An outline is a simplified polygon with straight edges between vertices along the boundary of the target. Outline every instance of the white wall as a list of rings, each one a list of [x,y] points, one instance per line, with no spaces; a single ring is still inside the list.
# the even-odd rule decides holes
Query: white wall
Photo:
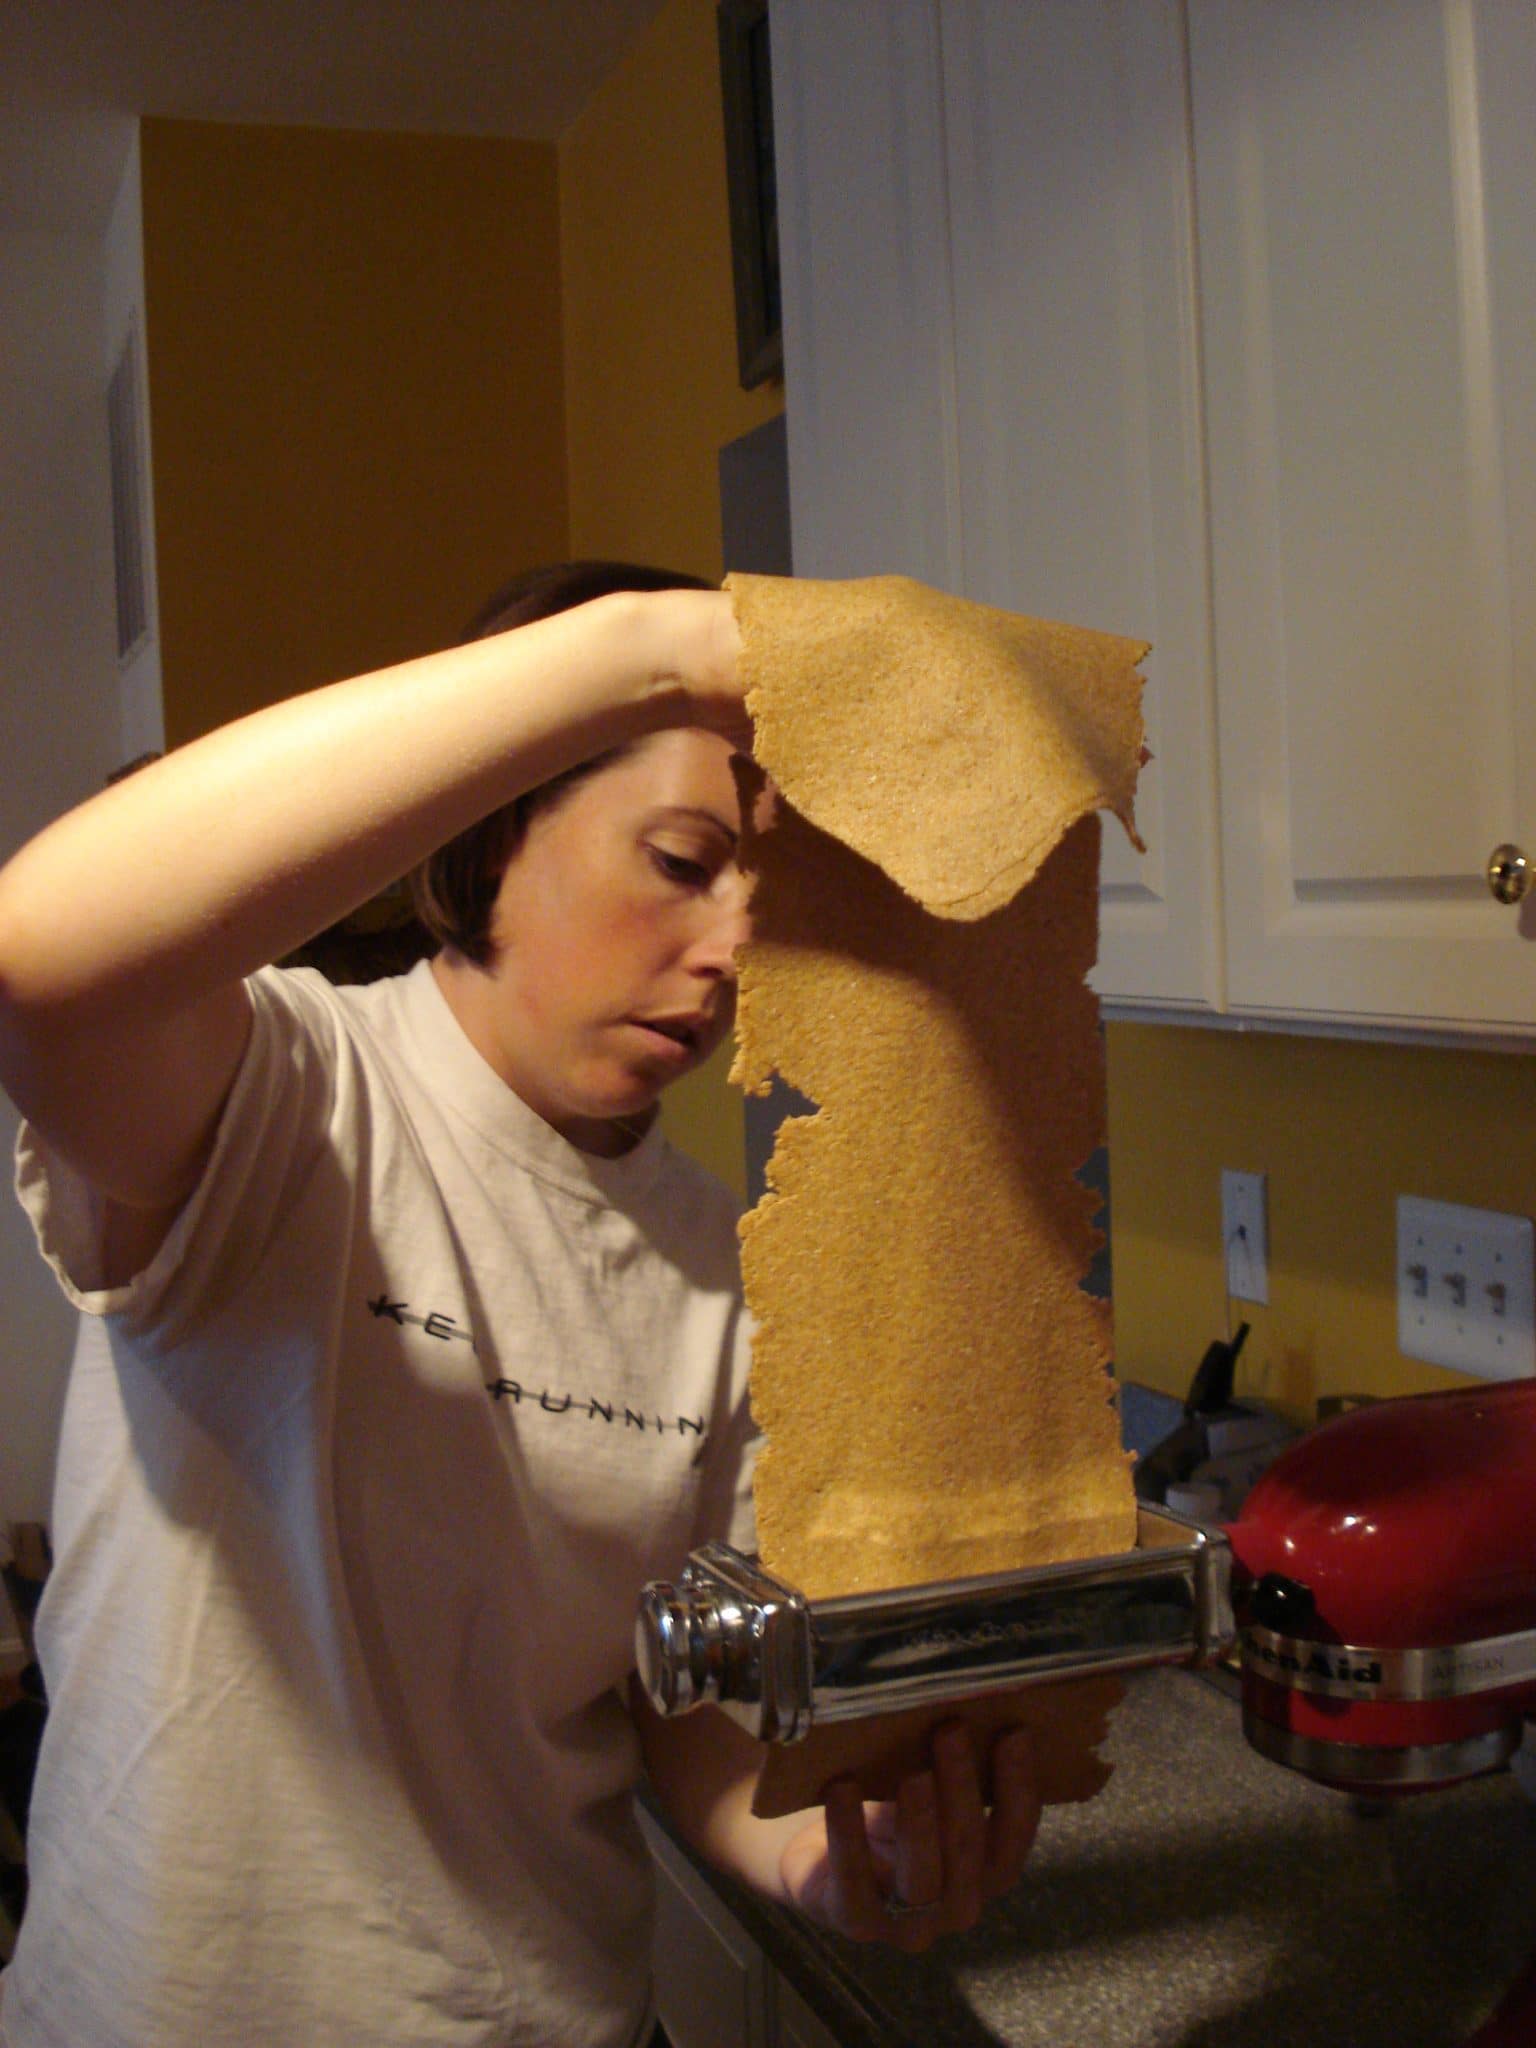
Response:
[[[136,159],[123,167],[127,187],[107,220],[32,226],[12,209],[0,220],[0,625],[0,858],[57,814],[100,787],[108,774],[158,726],[158,665],[120,683],[116,661],[105,390],[109,358],[108,301],[119,324],[140,298]],[[29,1227],[13,1199],[0,1194],[0,1521],[47,1520],[60,1405],[74,1322],[36,1253]],[[17,1118],[0,1096],[0,1140],[8,1160]]]

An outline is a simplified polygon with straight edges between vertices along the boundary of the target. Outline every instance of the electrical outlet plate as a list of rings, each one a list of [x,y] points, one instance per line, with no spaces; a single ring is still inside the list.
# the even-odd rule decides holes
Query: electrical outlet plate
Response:
[[[1264,1174],[1223,1169],[1221,1175],[1222,1229],[1228,1295],[1233,1298],[1264,1305],[1269,1299],[1267,1264],[1267,1179]]]
[[[1515,1378],[1536,1374],[1536,1256],[1531,1219],[1405,1196],[1397,1202],[1397,1288],[1399,1348],[1407,1355],[1483,1378]]]

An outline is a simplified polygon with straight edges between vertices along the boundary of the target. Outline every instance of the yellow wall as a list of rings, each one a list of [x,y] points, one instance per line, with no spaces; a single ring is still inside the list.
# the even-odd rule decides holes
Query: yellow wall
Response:
[[[1218,1179],[1223,1166],[1268,1173],[1270,1304],[1233,1306],[1252,1326],[1237,1386],[1309,1419],[1321,1394],[1416,1392],[1470,1381],[1403,1357],[1396,1347],[1395,1200],[1402,1193],[1536,1216],[1536,1060],[1520,1054],[1449,1050],[1117,1022],[1109,1027],[1111,1204],[1117,1351],[1123,1376],[1183,1395],[1206,1342],[1223,1331],[1226,1313]]]
[[[487,594],[517,569],[564,555],[567,539],[556,148],[544,143],[145,120],[142,137],[145,268],[161,634],[168,739],[173,744],[287,693],[384,664],[450,641]]]
[[[572,553],[638,559],[716,579],[723,573],[717,470],[719,447],[782,410],[782,389],[740,390],[737,372],[726,177],[713,0],[671,0],[560,143],[570,529]],[[703,1073],[669,1092],[664,1104],[670,1134],[740,1191],[744,1184],[741,1099],[724,1082],[724,1054]]]

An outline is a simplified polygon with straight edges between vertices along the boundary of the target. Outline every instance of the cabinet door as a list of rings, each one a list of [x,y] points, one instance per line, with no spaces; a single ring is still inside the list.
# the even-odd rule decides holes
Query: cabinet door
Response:
[[[1017,610],[1143,637],[1154,644],[1146,666],[1149,763],[1138,795],[1138,821],[1149,851],[1139,857],[1112,821],[1105,830],[1100,963],[1094,982],[1101,995],[1218,1008],[1221,999],[1216,807],[1186,54],[1182,6],[1169,0],[944,0],[942,23],[961,549],[967,594]]]
[[[657,1906],[653,1964],[659,2012],[675,2048],[770,2048],[771,1973],[760,1948],[654,1821],[642,1811],[639,1818],[656,1866]]]
[[[1107,833],[1100,993],[1200,1007],[1220,1006],[1219,919],[1214,880],[1215,813],[1184,43],[1177,0],[837,0],[775,0],[772,18],[793,548],[796,574],[835,576],[901,571],[988,602],[1153,639],[1148,706],[1153,753],[1138,812],[1150,853],[1139,859],[1113,828]]]
[[[1536,8],[1494,0],[1399,0],[1368,6],[1190,0],[1192,90],[1206,361],[1228,974],[1232,1007],[1253,1012],[1529,1028],[1536,1019],[1536,918],[1495,906],[1482,875],[1495,843],[1521,839],[1536,854],[1536,511]]]
[[[837,0],[774,0],[771,23],[793,561],[796,574],[822,578],[901,572],[948,589],[960,589],[954,468],[950,321],[937,6],[930,0]]]

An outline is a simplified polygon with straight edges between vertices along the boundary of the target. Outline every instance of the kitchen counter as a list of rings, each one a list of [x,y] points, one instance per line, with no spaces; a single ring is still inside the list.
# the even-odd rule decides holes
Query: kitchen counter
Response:
[[[1246,2048],[1315,2048],[1319,2042],[1348,2042],[1351,2048],[1455,2048],[1488,2014],[1536,1945],[1536,1811],[1508,1773],[1362,1814],[1351,1800],[1260,1759],[1244,1742],[1236,1698],[1192,1673],[1162,1670],[1135,1677],[1110,1727],[1111,1784],[1087,1805],[1049,1809],[1024,1879],[970,1934],[941,1941],[921,1959],[836,1939],[722,1884],[720,1894],[845,2048]]]

